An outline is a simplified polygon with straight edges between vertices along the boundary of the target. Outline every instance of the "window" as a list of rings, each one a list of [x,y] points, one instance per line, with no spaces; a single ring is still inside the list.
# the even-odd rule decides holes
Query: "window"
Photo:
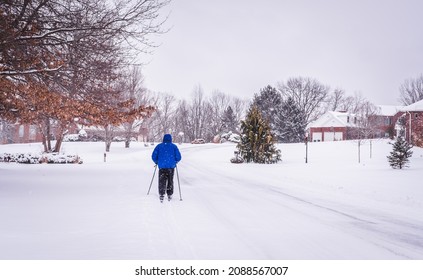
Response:
[[[29,128],[29,140],[36,140],[37,127],[35,125],[31,125]]]
[[[25,126],[21,125],[19,127],[19,136],[20,138],[24,137],[24,127]]]

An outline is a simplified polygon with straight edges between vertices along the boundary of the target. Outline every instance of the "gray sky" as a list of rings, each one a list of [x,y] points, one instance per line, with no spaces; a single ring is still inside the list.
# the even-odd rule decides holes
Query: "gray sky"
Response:
[[[285,81],[289,78],[301,76],[314,78],[333,89],[338,87],[344,89],[349,96],[359,92],[373,103],[392,105],[399,104],[399,86],[405,79],[414,78],[423,73],[423,0],[264,0],[260,1],[246,0],[173,0],[166,10],[171,12],[165,26],[173,28],[168,32],[154,41],[161,44],[148,59],[149,63],[144,68],[146,86],[151,90],[170,93],[179,98],[190,98],[194,88],[200,85],[208,96],[214,90],[219,90],[227,94],[249,99],[267,85],[276,86],[278,82]]]

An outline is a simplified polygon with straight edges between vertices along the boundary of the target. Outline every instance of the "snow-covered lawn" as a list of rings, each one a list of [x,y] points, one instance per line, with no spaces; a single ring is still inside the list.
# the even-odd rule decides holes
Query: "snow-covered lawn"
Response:
[[[113,143],[107,161],[103,163],[104,143],[64,143],[64,152],[78,155],[84,160],[84,164],[34,164],[0,163],[0,259],[331,259],[423,259],[423,149],[415,148],[410,167],[404,170],[391,169],[386,158],[392,148],[386,141],[372,141],[372,159],[367,141],[361,148],[361,163],[358,163],[357,142],[309,143],[309,164],[304,164],[305,144],[280,144],[283,162],[272,165],[246,164],[230,164],[230,158],[234,157],[235,144],[179,145],[183,158],[178,167],[183,201],[179,200],[178,183],[176,175],[174,201],[160,203],[157,194],[157,173],[149,196],[147,192],[155,168],[150,158],[153,146],[144,147],[143,143],[131,143],[131,149],[125,149],[122,143]],[[41,150],[41,144],[0,145],[0,152],[36,152]]]

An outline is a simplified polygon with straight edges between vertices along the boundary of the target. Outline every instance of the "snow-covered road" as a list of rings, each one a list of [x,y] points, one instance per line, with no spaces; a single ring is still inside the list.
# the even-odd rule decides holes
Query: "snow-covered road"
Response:
[[[341,143],[346,151],[339,162],[333,163],[334,158],[319,159],[319,153],[328,153],[324,144],[314,146],[314,163],[303,164],[302,145],[283,146],[284,162],[274,165],[232,164],[228,161],[233,155],[234,145],[181,145],[183,159],[178,168],[183,201],[179,201],[178,182],[176,176],[174,201],[158,202],[156,177],[151,192],[147,197],[148,188],[154,169],[150,159],[152,147],[135,146],[129,150],[113,147],[106,164],[102,162],[101,146],[94,144],[88,148],[86,143],[69,143],[66,150],[79,152],[86,162],[81,165],[34,165],[0,164],[0,259],[423,259],[423,242],[422,191],[410,186],[420,175],[422,166],[421,150],[417,150],[415,168],[400,173],[383,166],[376,148],[373,159],[361,165],[344,158],[350,153],[348,143]],[[380,143],[380,158],[385,157],[385,144]],[[402,189],[398,191],[397,182],[403,182]]]

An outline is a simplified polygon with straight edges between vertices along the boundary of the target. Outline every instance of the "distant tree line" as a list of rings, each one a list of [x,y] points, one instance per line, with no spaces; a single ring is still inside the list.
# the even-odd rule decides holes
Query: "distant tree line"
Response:
[[[152,103],[157,109],[152,115],[143,125],[147,134],[145,136],[147,141],[160,141],[164,133],[171,133],[176,141],[181,142],[190,142],[196,139],[203,139],[207,142],[215,141],[219,141],[219,136],[227,132],[239,133],[239,125],[241,120],[244,116],[248,102],[239,98],[230,96],[217,90],[213,91],[210,96],[206,95],[200,84],[193,89],[190,100],[183,99],[179,100],[173,95],[166,93],[149,93]]]

